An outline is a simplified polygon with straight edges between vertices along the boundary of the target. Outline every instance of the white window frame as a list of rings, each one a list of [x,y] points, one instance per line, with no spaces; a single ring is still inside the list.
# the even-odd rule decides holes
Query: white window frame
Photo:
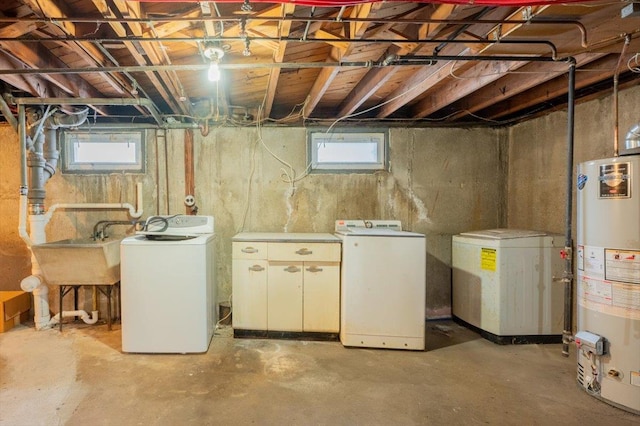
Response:
[[[368,173],[384,170],[388,170],[388,130],[384,129],[368,129],[364,131],[361,129],[340,129],[339,131],[313,130],[308,131],[307,137],[308,143],[308,158],[312,172],[321,173],[336,173],[345,172]],[[324,143],[339,143],[341,140],[348,144],[361,143],[376,143],[377,146],[376,151],[377,160],[375,162],[365,161],[333,161],[319,161],[318,148]]]
[[[72,174],[115,173],[113,172],[141,173],[145,173],[145,130],[107,129],[91,130],[64,130],[61,137],[62,153],[62,172]],[[118,161],[91,162],[79,161],[75,156],[77,144],[90,144],[97,143],[134,144],[134,158],[127,161],[117,162]]]

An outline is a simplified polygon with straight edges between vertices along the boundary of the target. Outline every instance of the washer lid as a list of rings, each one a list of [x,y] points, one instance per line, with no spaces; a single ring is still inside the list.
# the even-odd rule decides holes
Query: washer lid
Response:
[[[423,234],[406,231],[400,231],[391,229],[369,228],[352,228],[345,230],[340,230],[335,233],[346,236],[372,236],[395,237],[424,237]]]
[[[466,237],[473,237],[497,240],[521,238],[547,236],[548,234],[540,231],[526,230],[515,229],[497,228],[499,229],[484,230],[461,233],[460,235]]]

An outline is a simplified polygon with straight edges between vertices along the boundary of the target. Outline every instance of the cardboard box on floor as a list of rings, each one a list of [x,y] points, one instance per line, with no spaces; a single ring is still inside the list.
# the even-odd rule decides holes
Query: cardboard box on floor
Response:
[[[22,322],[25,322],[29,320],[29,316],[31,304],[31,298],[30,294],[23,291],[0,291],[0,333],[7,331]]]

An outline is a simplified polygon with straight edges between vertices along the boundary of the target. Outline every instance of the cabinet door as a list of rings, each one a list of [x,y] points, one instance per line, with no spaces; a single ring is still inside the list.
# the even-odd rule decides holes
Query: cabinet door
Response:
[[[267,260],[233,259],[232,278],[233,294],[233,298],[232,302],[233,310],[232,320],[233,328],[252,330],[267,330]]]
[[[339,326],[340,274],[340,262],[304,262],[304,269],[303,314],[303,331],[318,332],[339,332]]]
[[[303,262],[288,262],[270,261],[268,271],[268,311],[267,316],[268,330],[279,331],[302,331],[302,296],[303,274]]]

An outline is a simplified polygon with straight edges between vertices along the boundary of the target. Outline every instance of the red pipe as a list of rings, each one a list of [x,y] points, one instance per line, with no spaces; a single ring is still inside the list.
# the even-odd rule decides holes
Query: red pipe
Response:
[[[448,4],[471,5],[500,6],[522,6],[545,5],[559,5],[569,3],[585,3],[597,1],[598,0],[493,0],[422,0],[414,1],[392,0],[387,0],[407,3],[411,2],[416,3],[427,3]],[[330,7],[354,6],[361,4],[378,2],[375,0],[279,0],[275,1],[271,0],[249,0],[248,3],[266,3],[275,4],[290,3],[303,6]],[[128,1],[146,2],[191,3],[197,3],[202,0],[129,0]],[[219,3],[243,3],[243,0],[215,0]]]

